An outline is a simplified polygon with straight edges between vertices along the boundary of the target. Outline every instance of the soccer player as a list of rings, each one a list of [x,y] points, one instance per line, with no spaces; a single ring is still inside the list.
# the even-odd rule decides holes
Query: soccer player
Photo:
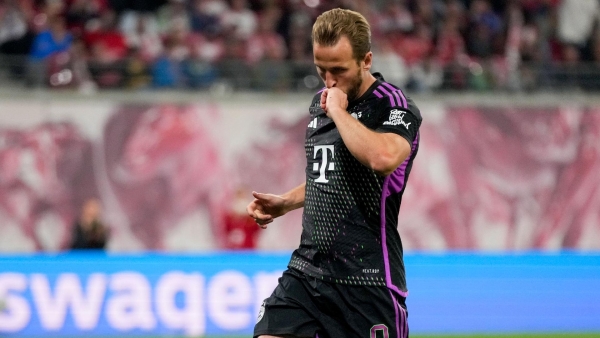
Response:
[[[314,97],[309,109],[311,117],[306,133],[306,182],[282,195],[266,194],[253,192],[254,199],[247,207],[248,214],[264,229],[275,218],[303,206],[303,230],[299,248],[293,252],[290,262],[272,295],[263,302],[254,332],[254,337],[317,337],[321,338],[362,337],[408,338],[407,312],[405,302],[407,294],[402,244],[397,228],[400,204],[419,144],[419,128],[422,120],[418,108],[398,87],[386,82],[380,74],[370,72],[373,56],[370,50],[370,26],[362,15],[351,10],[333,9],[320,15],[314,24],[312,34],[314,63],[326,87]]]

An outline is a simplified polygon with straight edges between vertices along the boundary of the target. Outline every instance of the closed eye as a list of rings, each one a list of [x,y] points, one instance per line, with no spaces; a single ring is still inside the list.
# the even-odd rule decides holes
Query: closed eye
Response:
[[[342,67],[334,67],[330,69],[329,70],[329,71],[331,74],[338,75],[343,73],[347,71],[349,69]],[[318,75],[323,76],[327,71],[328,70],[318,66],[317,66]]]
[[[333,74],[339,74],[344,73],[348,69],[339,67],[335,67],[330,70],[330,72]]]

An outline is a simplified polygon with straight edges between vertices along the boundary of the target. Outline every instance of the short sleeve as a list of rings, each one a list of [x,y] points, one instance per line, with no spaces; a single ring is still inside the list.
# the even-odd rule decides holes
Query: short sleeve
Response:
[[[391,107],[388,105],[380,105],[379,110],[379,119],[376,131],[381,132],[388,132],[397,134],[403,137],[411,144],[413,143],[417,135],[420,125],[420,121],[417,116],[410,111],[410,110],[399,107]]]

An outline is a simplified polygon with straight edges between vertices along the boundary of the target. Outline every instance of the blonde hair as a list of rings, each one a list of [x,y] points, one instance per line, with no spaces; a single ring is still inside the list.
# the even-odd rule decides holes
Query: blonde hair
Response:
[[[357,12],[350,10],[336,8],[323,13],[317,18],[312,30],[312,42],[320,45],[327,46],[332,46],[336,44],[342,36],[346,36],[349,40],[353,51],[353,56],[357,61],[361,61],[371,48],[371,37],[370,26],[364,16]]]

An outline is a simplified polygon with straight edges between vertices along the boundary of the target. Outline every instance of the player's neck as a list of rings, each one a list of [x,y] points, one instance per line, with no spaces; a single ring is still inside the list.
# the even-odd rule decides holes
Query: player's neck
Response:
[[[359,92],[357,96],[358,98],[362,97],[365,93],[373,84],[376,80],[376,78],[368,71],[363,75],[363,79]]]

